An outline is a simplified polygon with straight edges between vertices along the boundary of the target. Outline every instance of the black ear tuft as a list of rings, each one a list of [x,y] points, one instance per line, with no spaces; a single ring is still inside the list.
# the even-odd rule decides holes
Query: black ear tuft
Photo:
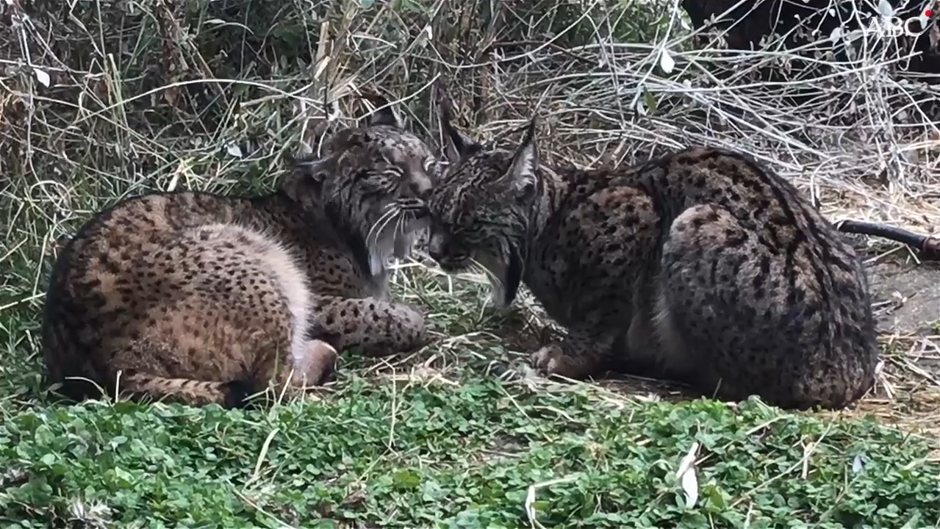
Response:
[[[482,146],[474,142],[453,126],[453,105],[443,81],[439,79],[434,84],[434,97],[439,110],[439,122],[442,141],[442,153],[445,159],[452,163],[457,162],[460,158],[482,150]]]
[[[257,385],[253,380],[234,380],[223,384],[224,398],[223,407],[227,409],[244,409],[253,407],[258,402],[249,398],[259,391]]]
[[[536,130],[537,120],[537,115],[533,115],[530,120],[525,130],[525,133],[522,144],[529,144],[534,142],[534,138]]]
[[[535,140],[536,119],[534,115],[526,128],[525,136],[516,151],[506,175],[511,183],[517,197],[521,200],[526,201],[530,199],[536,188],[539,163],[539,158],[537,146]]]
[[[461,158],[482,150],[482,146],[470,139],[453,126],[451,122],[452,116],[449,104],[442,103],[440,107],[440,123],[444,146],[444,155],[448,161],[455,162]]]

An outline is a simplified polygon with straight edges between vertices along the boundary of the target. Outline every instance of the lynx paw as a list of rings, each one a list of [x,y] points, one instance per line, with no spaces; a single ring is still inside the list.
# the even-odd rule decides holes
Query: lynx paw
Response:
[[[434,342],[435,338],[428,334],[424,319],[424,314],[411,306],[402,304],[400,307],[399,319],[403,322],[403,328],[406,335],[402,337],[403,345],[399,351],[392,351],[392,353],[410,353],[418,350]]]
[[[559,343],[550,343],[531,355],[531,362],[533,366],[547,375],[555,375],[572,379],[581,379],[595,372],[597,362],[593,356],[570,356]]]
[[[532,366],[541,371],[547,375],[558,375],[569,378],[575,378],[569,373],[573,373],[571,358],[566,356],[561,346],[556,343],[552,343],[543,347],[531,355],[531,360]]]
[[[338,355],[335,349],[327,343],[321,340],[311,340],[307,345],[302,364],[295,366],[294,383],[300,386],[322,385],[335,378],[335,365]]]

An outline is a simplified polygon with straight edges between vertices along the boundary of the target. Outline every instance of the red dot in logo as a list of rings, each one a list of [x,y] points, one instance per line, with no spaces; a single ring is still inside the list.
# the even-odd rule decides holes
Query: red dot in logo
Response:
[[[928,10],[930,9],[924,11],[924,16],[928,18],[931,18],[933,14],[932,10]]]

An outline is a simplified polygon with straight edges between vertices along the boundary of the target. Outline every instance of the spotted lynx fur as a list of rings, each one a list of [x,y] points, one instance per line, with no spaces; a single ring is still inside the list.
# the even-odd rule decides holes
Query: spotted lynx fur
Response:
[[[450,165],[437,180],[428,203],[432,218],[429,253],[445,270],[455,272],[478,262],[495,277],[494,302],[507,307],[523,282],[552,318],[565,327],[568,336],[531,354],[533,364],[543,372],[579,379],[616,366],[635,374],[681,380],[719,398],[741,400],[757,394],[766,401],[785,408],[842,407],[861,397],[872,386],[878,355],[867,279],[853,249],[794,187],[748,157],[725,150],[696,147],[669,154],[634,167],[592,170],[558,169],[540,164],[532,120],[524,141],[513,151],[479,146],[452,127],[445,112],[441,121]]]
[[[407,213],[407,205],[426,195],[431,186],[429,170],[435,159],[423,141],[401,128],[393,112],[386,110],[373,114],[367,126],[339,131],[330,139],[324,159],[301,158],[276,192],[258,197],[228,197],[196,192],[154,193],[129,199],[92,217],[70,241],[56,260],[47,295],[43,331],[44,358],[49,381],[63,384],[59,393],[76,400],[95,395],[93,385],[68,377],[85,377],[113,395],[116,388],[135,398],[143,396],[194,405],[217,403],[226,407],[244,407],[248,394],[266,389],[271,382],[296,386],[320,384],[332,376],[337,351],[358,345],[367,355],[382,355],[412,350],[423,344],[424,317],[414,309],[387,299],[386,259],[408,253],[413,231],[423,227]]]

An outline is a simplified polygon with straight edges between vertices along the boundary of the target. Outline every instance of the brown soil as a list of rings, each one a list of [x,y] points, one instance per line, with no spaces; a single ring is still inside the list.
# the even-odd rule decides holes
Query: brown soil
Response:
[[[881,258],[874,257],[869,260],[868,268],[875,312],[878,318],[879,330],[889,333],[927,333],[936,332],[936,323],[940,321],[940,264],[933,262],[916,263],[905,250],[904,252],[894,252],[905,257],[888,256]]]

